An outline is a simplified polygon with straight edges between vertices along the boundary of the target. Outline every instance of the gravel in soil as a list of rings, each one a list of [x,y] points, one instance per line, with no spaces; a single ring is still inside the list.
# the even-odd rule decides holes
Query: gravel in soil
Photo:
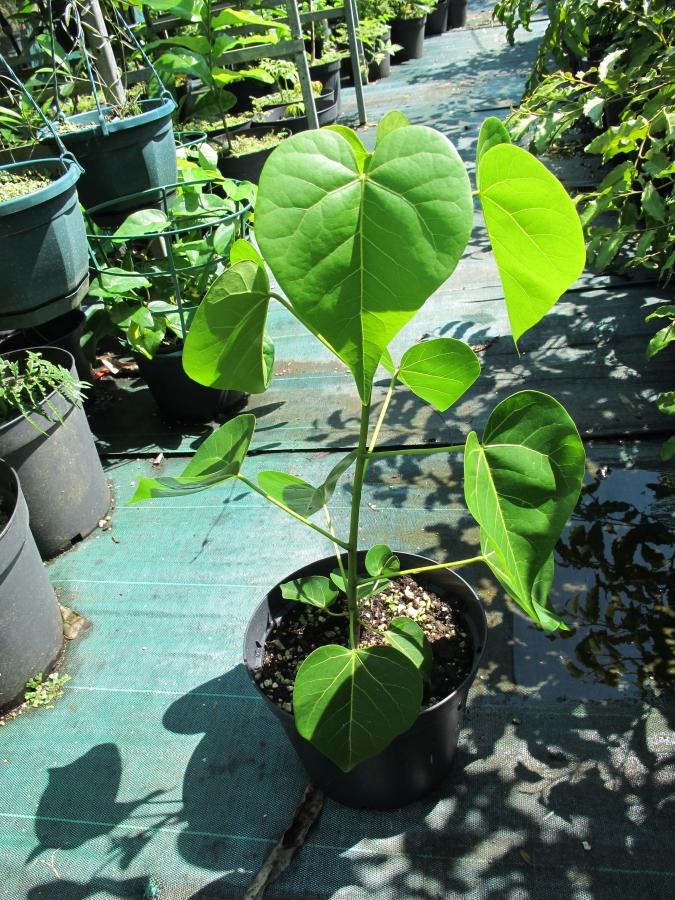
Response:
[[[423,706],[430,706],[452,693],[464,680],[471,668],[473,656],[473,644],[471,636],[463,621],[457,599],[450,594],[441,597],[418,583],[407,575],[391,581],[383,591],[365,600],[361,607],[361,620],[378,633],[361,629],[360,648],[386,644],[382,634],[395,617],[408,616],[421,627],[432,647],[433,659],[432,676],[424,691]],[[293,685],[298,668],[309,654],[321,646],[333,643],[348,646],[348,619],[328,614],[317,608],[298,603],[272,630],[267,638],[262,666],[254,676],[259,687],[274,702],[284,710],[291,712]],[[339,599],[330,609],[334,612],[341,612]]]
[[[21,173],[17,173],[8,171],[0,171],[0,202],[6,201],[18,198],[32,193],[43,188],[51,182],[51,178],[41,173],[30,171],[25,171]]]

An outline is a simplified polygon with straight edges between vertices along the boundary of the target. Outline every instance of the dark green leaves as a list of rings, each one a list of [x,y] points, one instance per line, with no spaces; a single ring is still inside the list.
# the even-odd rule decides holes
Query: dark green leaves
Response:
[[[500,274],[512,332],[516,341],[530,328],[537,323],[579,276],[583,270],[585,261],[585,246],[580,220],[572,201],[558,180],[534,157],[520,148],[509,144],[498,144],[483,154],[478,164],[480,183],[480,198],[490,239]]]
[[[200,384],[220,389],[238,390],[248,393],[259,393],[266,390],[272,373],[273,359],[273,346],[264,333],[269,303],[269,280],[255,250],[244,241],[236,241],[232,249],[232,256],[238,261],[214,280],[196,313],[185,344],[183,362],[186,373]]]
[[[544,625],[535,605],[543,606],[542,586],[548,588],[544,576],[555,544],[578,499],[584,474],[585,458],[583,445],[574,424],[562,406],[550,396],[533,391],[524,391],[511,396],[497,406],[488,419],[481,444],[473,431],[467,439],[465,457],[465,498],[470,511],[481,527],[481,543],[489,565],[504,586],[533,619]]]
[[[255,416],[244,413],[223,425],[206,439],[196,452],[180,476],[152,478],[141,477],[135,493],[130,502],[134,503],[151,499],[185,495],[206,489],[238,475],[242,463],[246,455],[255,427]]]
[[[308,517],[320,510],[328,501],[332,495],[339,479],[353,463],[357,454],[353,451],[343,458],[330,472],[323,484],[316,488],[302,479],[286,473],[275,471],[266,471],[258,474],[258,481],[260,485],[268,494],[300,515]]]
[[[462,341],[446,338],[439,338],[415,344],[404,353],[399,369],[399,379],[417,395],[442,412],[451,407],[475,381],[480,373],[480,365],[476,354]]]
[[[327,577],[321,576],[307,576],[309,577],[294,580],[281,584],[280,589],[283,598],[304,603],[321,608],[325,608],[331,605],[337,598],[339,593]]]
[[[361,762],[385,749],[393,739],[412,725],[420,711],[423,683],[419,669],[402,652],[392,647],[377,647],[355,651],[338,645],[327,645],[316,650],[303,662],[296,676],[293,699],[296,726],[300,735],[311,741],[318,749],[344,771],[349,771]]]
[[[466,245],[472,224],[473,208],[467,171],[451,143],[442,134],[423,126],[401,126],[383,136],[361,172],[363,160],[340,131],[324,130],[299,133],[280,144],[269,157],[261,176],[256,207],[256,235],[265,259],[300,319],[323,337],[353,373],[361,398],[369,398],[374,374],[385,347],[453,270]]]

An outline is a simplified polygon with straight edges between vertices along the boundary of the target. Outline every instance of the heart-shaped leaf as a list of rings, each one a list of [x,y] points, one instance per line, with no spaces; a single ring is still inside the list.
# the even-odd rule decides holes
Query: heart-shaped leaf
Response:
[[[447,338],[439,338],[416,344],[407,350],[403,355],[399,369],[399,379],[417,395],[443,413],[458,400],[475,381],[480,373],[480,364],[478,358],[468,345],[458,340]]]
[[[154,233],[162,232],[170,223],[166,214],[162,210],[148,209],[136,211],[128,216],[115,232],[114,236],[118,238],[141,236]]]
[[[585,469],[585,455],[583,445],[573,422],[562,406],[550,396],[534,391],[523,391],[504,400],[494,409],[485,426],[482,445],[473,431],[467,438],[464,465],[466,501],[470,511],[480,525],[483,551],[492,570],[505,587],[536,622],[540,618],[533,603],[543,606],[542,588],[549,589],[544,577],[555,544],[579,497]]]
[[[376,577],[381,575],[390,576],[395,576],[400,570],[400,560],[387,545],[380,544],[372,547],[367,553],[365,561],[365,566],[368,573],[372,576]]]
[[[141,477],[130,503],[134,503],[157,498],[187,495],[213,486],[238,475],[255,429],[255,417],[250,414],[243,414],[226,423],[216,430],[202,443],[180,476],[152,478]]]
[[[320,334],[352,371],[362,400],[370,397],[373,376],[386,346],[454,269],[468,241],[474,212],[467,173],[453,145],[441,133],[421,125],[396,128],[383,138],[361,172],[351,143],[334,130],[310,131],[294,135],[274,149],[261,174],[256,207],[256,236],[265,258],[299,318]]]
[[[348,772],[361,762],[383,751],[393,739],[411,726],[420,712],[423,684],[422,676],[414,664],[402,653],[392,647],[383,646],[355,650],[337,645],[326,645],[314,651],[301,665],[296,677],[293,695],[295,721],[298,732],[312,743],[342,770]]]
[[[339,479],[353,463],[356,457],[356,451],[352,451],[344,457],[332,469],[324,482],[317,488],[300,478],[283,472],[275,471],[266,471],[259,473],[257,477],[260,485],[270,496],[283,503],[295,512],[305,517],[310,517],[326,505],[333,493]]]
[[[585,262],[585,243],[578,213],[565,189],[543,164],[525,150],[510,144],[498,144],[485,152],[478,163],[479,193],[488,232],[501,278],[512,333],[516,341],[530,328],[536,324],[582,273]]]
[[[188,334],[183,353],[183,365],[187,374],[200,384],[219,389],[258,393],[265,391],[271,377],[273,356],[270,360],[269,343],[265,347],[265,328],[269,304],[269,282],[265,269],[252,258],[242,258],[214,280],[198,308]]]
[[[402,653],[416,666],[426,681],[430,679],[433,663],[433,657],[431,645],[421,627],[409,617],[401,616],[393,619],[384,634],[385,641]]]
[[[308,577],[287,582],[280,585],[281,594],[284,599],[297,601],[321,608],[325,608],[331,605],[337,598],[339,593],[327,577],[323,576],[308,576]]]

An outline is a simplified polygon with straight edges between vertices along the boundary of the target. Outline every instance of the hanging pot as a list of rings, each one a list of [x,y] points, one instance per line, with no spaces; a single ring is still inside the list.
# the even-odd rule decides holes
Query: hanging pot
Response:
[[[411,728],[399,736],[381,753],[357,765],[346,774],[297,732],[292,714],[281,709],[261,691],[265,704],[279,720],[313,783],[335,800],[348,806],[382,809],[399,807],[420,799],[430,791],[448,774],[454,758],[468,690],[475,677],[486,641],[487,627],[483,609],[475,593],[463,579],[450,570],[440,570],[415,577],[423,585],[441,596],[450,594],[461,603],[463,624],[470,635],[473,647],[473,657],[470,671],[460,686],[451,694],[432,706],[422,710]],[[265,651],[265,643],[274,624],[298,604],[282,599],[280,586],[276,585],[255,610],[247,628],[244,643],[244,662],[257,689],[254,674],[261,666]],[[306,566],[286,578],[284,582],[313,575],[329,576],[335,567],[335,557],[331,556]],[[432,560],[415,554],[397,553],[403,569],[433,564]],[[364,566],[365,552],[359,553],[359,566]]]
[[[425,37],[436,36],[443,34],[447,30],[448,16],[448,0],[438,0],[435,6],[427,16],[427,20],[425,28]]]
[[[77,184],[81,171],[73,160],[50,158],[1,166],[0,170],[18,173],[32,171],[50,175],[54,180],[30,194],[0,202],[0,330],[40,325],[78,306],[88,290],[88,250],[84,222],[78,199]]]
[[[393,43],[400,45],[401,49],[394,55],[393,60],[395,64],[424,57],[424,33],[427,16],[425,15],[414,19],[395,19],[391,21]]]
[[[0,530],[0,713],[23,701],[26,681],[41,672],[46,675],[53,667],[60,653],[63,642],[63,628],[60,610],[29,527],[29,513],[16,472],[4,461],[0,459],[0,511],[3,515]]]
[[[107,513],[110,503],[110,493],[84,410],[68,401],[54,390],[31,414],[33,424],[20,415],[0,426],[0,456],[17,471],[30,513],[31,529],[43,558],[49,558],[63,551],[90,533]],[[76,370],[72,355],[59,347],[31,347],[52,363],[63,366],[76,378]],[[25,359],[26,349],[2,355],[15,360]],[[60,420],[50,407],[57,409]]]
[[[59,137],[85,170],[80,181],[79,190],[82,203],[87,209],[125,197],[175,182],[177,178],[176,150],[171,116],[177,104],[169,94],[158,99],[140,101],[142,113],[127,118],[106,122],[107,135],[103,130],[96,110],[68,117],[67,121],[78,126],[77,130],[59,133]],[[127,213],[138,208],[126,200],[110,207],[108,212]],[[104,114],[111,112],[112,107],[103,107]],[[45,130],[41,135],[48,141],[49,133]]]
[[[140,374],[146,382],[155,401],[163,417],[170,420],[197,422],[203,423],[212,421],[229,408],[241,402],[246,395],[237,391],[223,391],[198,384],[185,373],[182,363],[182,350],[166,351],[159,350],[151,360],[139,353],[133,354],[138,365]]]

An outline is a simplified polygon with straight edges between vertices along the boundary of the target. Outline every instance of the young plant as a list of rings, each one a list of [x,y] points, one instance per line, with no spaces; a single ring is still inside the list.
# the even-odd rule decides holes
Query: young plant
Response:
[[[57,407],[49,397],[55,392],[72,405],[81,404],[87,385],[75,379],[67,369],[62,366],[53,364],[36,352],[28,351],[23,359],[10,360],[0,355],[0,422],[10,421],[20,414],[39,431],[43,431],[31,416],[38,412],[54,422],[62,422],[62,417]]]
[[[24,698],[28,706],[32,708],[40,708],[53,709],[56,701],[62,696],[65,685],[71,678],[67,675],[59,676],[57,672],[53,672],[45,679],[43,673],[38,673],[26,683]]]
[[[548,606],[555,544],[579,496],[585,465],[584,447],[569,415],[553,397],[527,389],[500,402],[490,415],[480,437],[473,431],[463,444],[405,449],[380,449],[378,439],[394,391],[404,386],[439,411],[447,411],[477,379],[481,367],[473,350],[459,339],[433,338],[413,345],[395,362],[387,346],[457,266],[472,233],[473,197],[466,169],[450,140],[431,128],[410,125],[401,113],[391,112],[379,123],[375,151],[369,153],[354,132],[342,125],[294,135],[272,153],[260,177],[254,229],[262,255],[243,240],[232,246],[232,267],[215,281],[192,323],[184,354],[185,369],[198,383],[256,393],[266,390],[271,368],[265,332],[269,301],[275,298],[351,371],[361,408],[358,444],[318,487],[285,472],[267,471],[251,481],[241,470],[255,427],[254,415],[240,415],[209,436],[179,477],[141,478],[132,502],[189,494],[234,478],[331,542],[337,551],[336,570],[331,577],[313,577],[282,584],[283,597],[347,619],[349,641],[321,646],[302,663],[294,683],[293,704],[297,731],[346,772],[383,749],[399,734],[407,730],[419,715],[428,656],[419,627],[411,618],[385,633],[386,646],[360,647],[363,602],[393,578],[482,561],[532,620],[547,630],[567,627]],[[499,120],[489,119],[481,128],[477,153],[478,194],[501,276],[508,315],[516,341],[539,321],[584,269],[584,245],[578,216],[562,185],[537,159],[512,144]],[[391,548],[379,543],[367,552],[364,573],[358,567],[359,523],[364,480],[369,463],[385,456],[436,453],[464,454],[464,493],[468,509],[480,526],[480,544],[471,558],[405,570]],[[329,513],[325,529],[312,519],[327,508],[338,482],[351,471],[351,508],[348,534],[336,535]],[[380,364],[391,374],[389,388],[371,429],[373,379]],[[266,266],[274,273],[284,294],[271,291]]]

